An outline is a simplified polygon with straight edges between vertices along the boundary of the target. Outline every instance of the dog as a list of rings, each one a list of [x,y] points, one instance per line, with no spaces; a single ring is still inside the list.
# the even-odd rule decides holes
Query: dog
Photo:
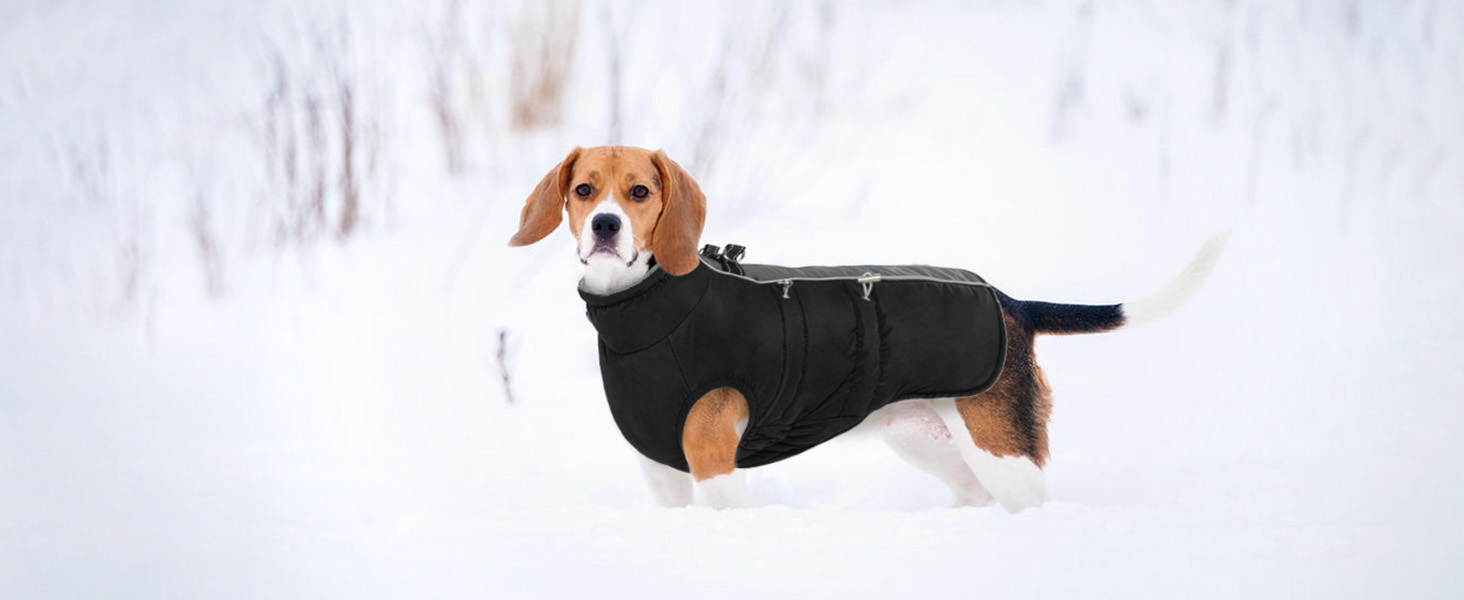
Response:
[[[955,506],[987,506],[997,502],[1010,513],[1037,506],[1049,499],[1042,469],[1048,458],[1047,424],[1052,404],[1051,390],[1034,356],[1033,341],[1038,334],[1080,334],[1106,332],[1154,319],[1172,311],[1196,290],[1217,262],[1228,235],[1222,232],[1209,240],[1175,281],[1142,301],[1109,305],[1080,305],[1018,300],[992,289],[999,306],[1000,326],[1004,328],[1005,346],[997,355],[999,374],[982,392],[960,397],[922,398],[892,402],[868,414],[860,428],[876,428],[892,450],[911,465],[938,478],[952,491]],[[508,243],[515,248],[541,241],[560,226],[566,215],[584,273],[579,288],[588,301],[624,292],[661,270],[672,279],[684,278],[703,263],[697,250],[706,215],[706,199],[697,182],[663,151],[611,146],[575,149],[545,175],[525,201],[518,229]],[[679,422],[680,460],[640,458],[652,494],[664,506],[686,506],[693,502],[693,481],[711,507],[727,508],[745,505],[745,489],[737,455],[750,419],[748,397],[734,385],[709,390],[694,401]],[[606,353],[602,340],[602,372]]]

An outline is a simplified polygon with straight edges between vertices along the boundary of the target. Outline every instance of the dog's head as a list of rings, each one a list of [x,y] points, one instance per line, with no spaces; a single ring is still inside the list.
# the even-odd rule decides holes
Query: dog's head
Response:
[[[518,232],[509,240],[509,246],[523,246],[537,242],[557,228],[567,211],[570,232],[576,240],[579,260],[586,266],[586,284],[592,291],[607,292],[639,279],[649,268],[651,257],[670,275],[684,275],[698,266],[697,246],[705,219],[705,198],[696,182],[662,151],[650,151],[633,147],[610,146],[593,148],[576,148],[558,165],[549,171],[525,201]]]

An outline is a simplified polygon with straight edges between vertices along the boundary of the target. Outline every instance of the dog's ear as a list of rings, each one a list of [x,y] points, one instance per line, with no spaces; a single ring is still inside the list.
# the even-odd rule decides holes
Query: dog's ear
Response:
[[[529,245],[542,239],[558,227],[563,219],[564,206],[567,189],[573,166],[581,152],[581,148],[575,147],[562,162],[548,172],[527,198],[521,214],[521,219],[518,231],[509,241],[509,246],[516,247]]]
[[[666,272],[672,275],[683,275],[695,269],[698,264],[697,245],[704,225],[706,209],[705,197],[695,180],[679,165],[670,159],[663,150],[657,150],[651,158],[661,177],[663,207],[651,240],[651,249],[657,261]]]

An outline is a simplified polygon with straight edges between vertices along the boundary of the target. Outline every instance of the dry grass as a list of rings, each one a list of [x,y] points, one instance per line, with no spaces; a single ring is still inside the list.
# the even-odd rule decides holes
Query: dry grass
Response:
[[[119,188],[111,194],[118,206],[118,253],[122,278],[122,300],[127,303],[136,303],[143,299],[144,287],[152,265],[153,251],[156,239],[155,230],[155,209],[150,200],[132,189]]]
[[[440,63],[435,63],[430,78],[429,104],[442,142],[447,171],[451,174],[456,175],[463,173],[465,166],[463,124],[463,118],[452,101],[452,92],[447,73]]]
[[[376,171],[383,117],[380,101],[363,103],[363,99],[379,100],[356,66],[363,60],[353,42],[348,21],[341,20],[335,28],[319,25],[302,36],[310,52],[302,52],[279,40],[266,41],[270,48],[266,65],[270,86],[256,119],[265,181],[260,208],[276,245],[300,245],[331,237],[340,240],[351,238],[362,225],[368,198],[385,196]]]
[[[446,168],[450,175],[461,175],[466,170],[470,123],[486,114],[485,73],[480,60],[489,53],[483,43],[488,36],[473,35],[489,31],[488,23],[476,21],[478,15],[465,12],[462,0],[447,0],[439,20],[423,27],[421,36],[425,50],[428,103],[442,145]]]
[[[529,4],[510,30],[511,47],[509,92],[511,123],[515,130],[528,130],[556,125],[561,121],[563,100],[573,66],[578,34],[581,6],[579,0],[548,0]]]
[[[134,305],[142,301],[152,267],[156,240],[156,209],[150,196],[139,192],[133,170],[124,167],[129,148],[117,149],[112,131],[106,122],[100,122],[73,137],[71,142],[60,153],[67,192],[83,207],[106,211],[112,232],[121,303]]]
[[[342,75],[337,81],[338,99],[341,161],[339,176],[339,192],[342,204],[336,234],[339,239],[348,238],[358,225],[360,208],[359,185],[357,170],[357,130],[356,107],[352,82]]]
[[[205,289],[210,298],[218,299],[224,295],[224,284],[222,252],[213,228],[210,210],[203,189],[195,187],[192,192],[192,205],[188,224],[190,235],[196,249],[204,277]]]

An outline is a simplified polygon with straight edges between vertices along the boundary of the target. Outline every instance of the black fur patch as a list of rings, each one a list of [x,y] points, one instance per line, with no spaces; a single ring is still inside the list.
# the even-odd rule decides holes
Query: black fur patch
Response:
[[[1095,305],[1064,304],[1039,301],[1027,301],[1014,299],[998,290],[997,294],[1002,307],[1027,330],[1036,333],[1067,334],[1095,333],[1113,330],[1123,325],[1125,320],[1121,304]]]

